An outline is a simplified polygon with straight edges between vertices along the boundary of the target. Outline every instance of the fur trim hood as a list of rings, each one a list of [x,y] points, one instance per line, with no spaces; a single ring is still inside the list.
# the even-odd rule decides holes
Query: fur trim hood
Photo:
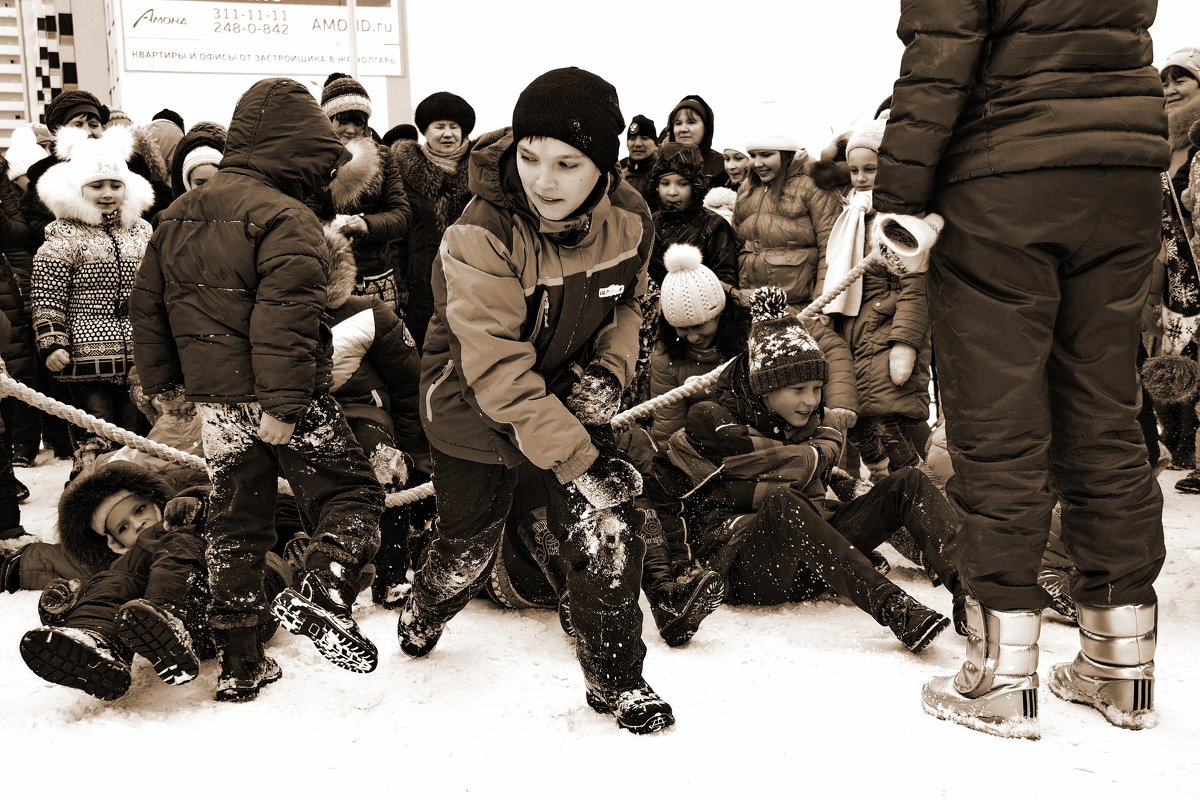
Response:
[[[813,165],[812,176],[818,187],[827,191],[841,191],[850,187],[851,183],[849,169],[846,160],[846,149],[850,134],[847,132],[837,137],[825,148],[820,152],[820,159]]]
[[[91,527],[92,516],[103,501],[118,492],[128,491],[144,495],[163,507],[174,495],[168,482],[148,469],[131,462],[115,461],[106,463],[76,478],[64,491],[59,501],[57,526],[60,543],[71,558],[94,573],[108,568],[118,555],[108,547],[107,538],[97,534]]]
[[[329,183],[329,190],[336,213],[344,214],[357,212],[368,198],[377,197],[380,193],[383,181],[383,158],[391,152],[368,137],[360,137],[345,144],[345,148],[351,155],[350,161],[339,167],[336,177]]]
[[[122,126],[113,126],[97,139],[91,138],[86,131],[71,127],[62,127],[56,133],[55,148],[59,158],[66,159],[48,168],[37,183],[37,193],[42,202],[57,218],[78,221],[88,225],[101,226],[105,221],[99,209],[84,199],[81,188],[91,182],[103,179],[121,180],[125,187],[124,199],[119,211],[120,227],[130,228],[154,202],[155,194],[149,181],[129,169],[128,160],[133,151],[134,136],[130,130]]]
[[[341,308],[352,294],[356,284],[357,266],[351,243],[347,237],[328,224],[323,226],[325,251],[327,268],[327,308],[331,310]]]

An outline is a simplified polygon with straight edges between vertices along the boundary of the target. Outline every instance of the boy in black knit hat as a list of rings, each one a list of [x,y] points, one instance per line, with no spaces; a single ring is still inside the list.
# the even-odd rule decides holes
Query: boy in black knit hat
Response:
[[[686,496],[687,514],[701,533],[696,550],[702,562],[726,577],[726,598],[733,604],[771,605],[808,600],[831,588],[889,628],[910,652],[921,652],[948,623],[947,618],[917,602],[876,570],[866,555],[905,526],[920,549],[928,569],[959,599],[961,592],[952,558],[956,515],[934,485],[916,467],[897,470],[864,495],[844,503],[825,499],[830,470],[838,462],[845,434],[841,417],[825,413],[822,392],[830,369],[824,354],[803,323],[787,311],[785,292],[769,285],[753,292],[750,299],[753,318],[748,349],[727,370],[712,399],[691,405],[685,426],[667,441],[668,464],[661,464],[660,482]]]
[[[431,652],[447,623],[482,588],[497,552],[521,463],[531,462],[547,493],[549,521],[569,565],[564,582],[590,706],[638,734],[673,725],[672,709],[643,680],[639,580],[644,547],[625,519],[642,486],[639,473],[613,448],[610,421],[633,370],[641,314],[635,298],[644,291],[653,233],[646,204],[617,173],[618,142],[624,126],[614,87],[597,76],[574,67],[542,74],[521,93],[514,110],[512,128],[483,135],[469,157],[470,185],[477,198],[445,233],[433,271],[435,310],[425,341],[421,386],[421,416],[432,450],[439,523],[417,571],[398,629],[402,651],[415,658]]]

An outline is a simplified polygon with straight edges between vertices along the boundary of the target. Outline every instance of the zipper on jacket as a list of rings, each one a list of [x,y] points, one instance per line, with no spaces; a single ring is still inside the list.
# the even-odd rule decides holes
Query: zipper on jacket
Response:
[[[429,388],[426,392],[426,417],[429,422],[433,422],[432,407],[432,396],[437,389],[449,376],[454,366],[453,358],[446,363],[438,377],[430,384]]]

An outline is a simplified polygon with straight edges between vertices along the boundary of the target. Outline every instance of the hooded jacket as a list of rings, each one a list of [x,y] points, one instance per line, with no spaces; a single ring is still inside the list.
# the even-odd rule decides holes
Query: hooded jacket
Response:
[[[668,141],[676,142],[673,123],[676,113],[682,108],[690,108],[700,116],[704,124],[704,133],[699,146],[703,159],[705,179],[708,189],[729,185],[729,180],[724,168],[724,155],[712,149],[714,133],[714,114],[710,106],[699,95],[687,95],[671,110],[667,125]]]
[[[906,48],[881,149],[873,203],[878,211],[918,215],[929,208],[936,186],[979,177],[1045,168],[1098,166],[1167,168],[1170,158],[1160,79],[1152,64],[1153,46],[1148,30],[1156,14],[1156,0],[1104,3],[1091,0],[1029,0],[1019,3],[982,3],[975,0],[915,0],[905,3],[897,31]]]
[[[511,131],[507,129],[482,136],[470,155],[470,187],[476,198],[446,231],[433,270],[434,315],[426,334],[421,383],[421,420],[432,447],[467,461],[516,465],[524,459],[553,472],[564,484],[582,475],[599,454],[585,428],[561,402],[581,368],[593,362],[611,371],[624,386],[631,380],[637,356],[641,315],[636,298],[646,291],[646,268],[654,235],[648,210],[642,198],[614,172],[602,175],[603,191],[593,192],[590,209],[560,222],[545,220],[529,207],[517,172]]]
[[[224,157],[213,179],[179,198],[164,212],[146,253],[131,300],[137,368],[148,396],[182,385],[189,401],[219,403],[259,402],[264,410],[283,422],[295,422],[315,395],[329,388],[330,348],[328,327],[323,323],[328,266],[321,225],[304,200],[326,183],[346,152],[308,89],[289,79],[265,79],[253,85],[239,100],[232,118]]]

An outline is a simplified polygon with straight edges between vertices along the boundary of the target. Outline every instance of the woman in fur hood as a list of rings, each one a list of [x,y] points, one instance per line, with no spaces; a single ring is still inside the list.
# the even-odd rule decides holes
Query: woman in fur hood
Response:
[[[402,242],[408,234],[412,215],[409,203],[390,151],[372,138],[367,125],[371,110],[370,97],[359,82],[341,73],[332,73],[327,79],[321,95],[321,104],[335,131],[351,155],[351,161],[341,166],[314,209],[321,219],[332,219],[333,229],[350,239],[358,271],[354,294],[379,297],[389,308],[401,312],[396,272],[401,263]]]
[[[406,324],[419,345],[423,345],[425,331],[434,309],[430,284],[432,264],[445,229],[457,220],[472,196],[468,186],[467,158],[473,144],[469,138],[475,123],[475,111],[463,98],[448,92],[437,92],[421,101],[415,111],[415,126],[424,138],[424,142],[401,140],[392,144],[392,151],[413,208],[413,220],[406,250],[406,273],[408,285]]]
[[[66,383],[72,404],[100,418],[142,434],[149,426],[128,395],[129,373],[133,365],[132,332],[127,302],[152,230],[142,215],[155,201],[151,183],[128,169],[127,162],[133,143],[130,129],[117,125],[96,139],[85,131],[67,127],[60,131],[56,149],[65,160],[47,169],[36,186],[41,201],[57,218],[45,228],[45,240],[34,257],[31,285],[31,302],[38,355],[55,378]],[[74,430],[74,474],[105,450],[112,449],[108,441],[78,429]]]

